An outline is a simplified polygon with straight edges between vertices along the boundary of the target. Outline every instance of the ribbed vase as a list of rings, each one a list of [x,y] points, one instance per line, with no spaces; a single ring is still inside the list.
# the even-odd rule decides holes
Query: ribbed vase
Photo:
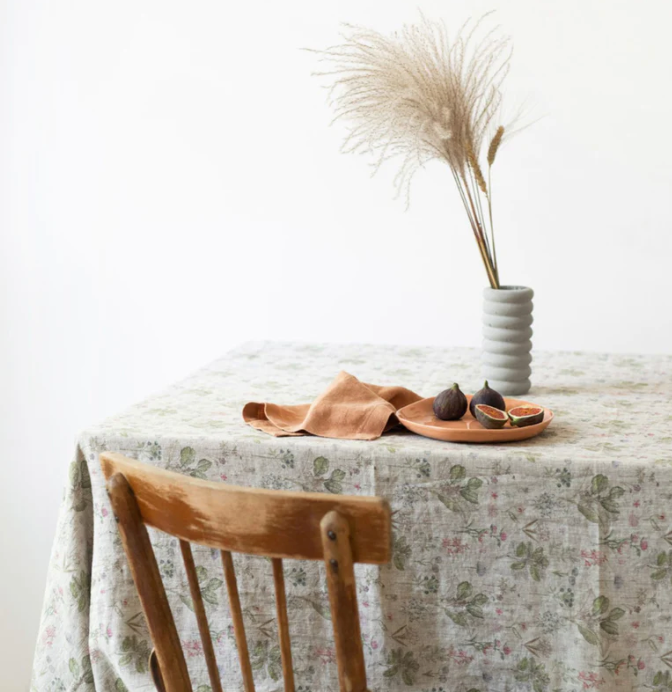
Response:
[[[489,386],[504,395],[515,396],[526,394],[531,387],[532,331],[533,289],[516,286],[504,286],[499,289],[484,288],[483,326],[483,347],[482,360],[484,377],[488,380]]]

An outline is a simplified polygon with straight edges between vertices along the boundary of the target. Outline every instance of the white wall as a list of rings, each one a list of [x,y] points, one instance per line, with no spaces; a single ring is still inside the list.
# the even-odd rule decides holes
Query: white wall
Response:
[[[298,49],[335,43],[339,21],[348,21],[390,30],[417,18],[416,3],[391,0],[287,1],[69,0],[0,0],[0,474],[0,555],[0,687],[7,692],[26,689],[60,491],[77,430],[192,371],[244,339],[259,338],[478,345],[483,269],[447,170],[438,163],[417,176],[410,211],[393,198],[389,171],[371,180],[363,158],[338,154],[343,128],[332,127],[324,93],[310,75],[315,57]],[[667,86],[672,55],[669,39],[672,5],[665,0],[465,1],[422,0],[423,12],[456,23],[495,6],[516,47],[510,89],[513,99],[529,95],[533,114],[546,116],[502,151],[496,167],[498,244],[503,281],[531,285],[537,291],[535,338],[537,348],[669,352],[672,344],[671,273],[672,101]]]

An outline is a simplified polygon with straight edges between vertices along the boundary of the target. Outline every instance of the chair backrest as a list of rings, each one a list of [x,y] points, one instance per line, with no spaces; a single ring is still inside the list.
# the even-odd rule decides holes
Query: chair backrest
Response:
[[[285,692],[295,692],[282,558],[321,560],[325,562],[341,692],[364,692],[367,686],[357,604],[353,563],[383,564],[390,561],[391,546],[390,508],[383,498],[252,489],[205,481],[157,468],[114,453],[102,453],[101,463],[115,516],[154,646],[149,665],[158,690],[169,692],[192,692],[187,666],[145,524],[178,537],[213,692],[222,692],[222,688],[190,542],[220,549],[245,692],[254,692],[254,683],[231,551],[271,557],[275,589],[282,666]]]

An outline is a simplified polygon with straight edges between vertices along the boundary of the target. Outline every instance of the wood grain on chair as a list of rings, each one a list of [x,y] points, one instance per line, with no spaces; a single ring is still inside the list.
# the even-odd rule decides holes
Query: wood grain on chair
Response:
[[[254,692],[254,683],[231,551],[271,557],[275,588],[279,636],[285,692],[295,692],[282,560],[287,558],[325,561],[341,692],[365,692],[366,680],[356,595],[354,563],[384,564],[390,560],[391,546],[390,510],[386,500],[374,497],[338,496],[319,493],[289,492],[246,488],[210,482],[159,469],[113,453],[103,453],[101,462],[111,502],[154,646],[149,666],[158,692],[193,692],[186,663],[146,528],[146,524],[178,537],[213,692],[223,691],[190,545],[191,542],[220,550],[245,692]]]

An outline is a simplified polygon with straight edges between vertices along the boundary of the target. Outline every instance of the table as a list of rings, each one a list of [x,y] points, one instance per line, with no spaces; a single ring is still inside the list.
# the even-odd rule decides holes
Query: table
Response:
[[[429,396],[457,381],[467,393],[481,387],[478,351],[468,349],[257,343],[239,348],[174,387],[83,433],[69,470],[50,566],[33,672],[32,690],[150,690],[146,661],[151,645],[105,492],[97,455],[113,449],[148,463],[202,478],[258,487],[386,496],[394,512],[394,557],[390,566],[357,568],[360,607],[370,689],[445,692],[507,690],[672,690],[672,357],[565,353],[535,353],[534,388],[528,397],[554,409],[557,420],[540,438],[510,445],[472,446],[437,442],[399,430],[371,443],[315,438],[274,438],[242,424],[241,408],[248,400],[300,403],[312,399],[342,368],[371,383],[403,385]],[[338,689],[327,599],[319,563],[285,562],[298,690],[308,692]],[[258,690],[282,689],[270,563],[262,558],[235,556]],[[152,539],[198,692],[209,692],[206,671],[176,540],[152,531]],[[202,547],[194,551],[226,690],[240,690],[230,618],[216,552]]]

